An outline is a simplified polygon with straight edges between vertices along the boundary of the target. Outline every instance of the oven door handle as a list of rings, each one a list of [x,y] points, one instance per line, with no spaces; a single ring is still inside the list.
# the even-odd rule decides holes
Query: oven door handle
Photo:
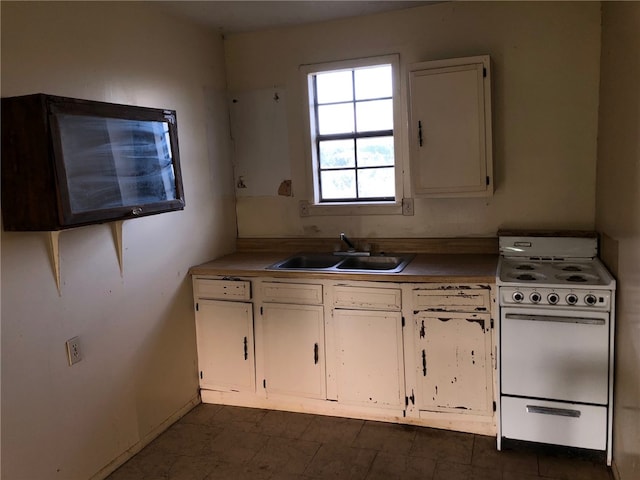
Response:
[[[557,408],[541,406],[526,405],[526,409],[527,413],[532,413],[550,415],[569,417],[578,418],[581,416],[581,412],[578,410]]]
[[[572,323],[592,325],[605,325],[606,323],[605,319],[599,318],[572,317],[566,316],[545,315],[527,314],[523,314],[507,313],[505,316],[506,319],[515,320],[540,321],[566,323]]]

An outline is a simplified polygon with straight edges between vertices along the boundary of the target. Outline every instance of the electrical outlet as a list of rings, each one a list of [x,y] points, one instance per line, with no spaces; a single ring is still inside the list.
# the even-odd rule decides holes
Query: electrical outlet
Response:
[[[414,200],[411,198],[403,198],[402,201],[402,214],[405,216],[413,216],[414,214]]]
[[[309,202],[305,200],[301,200],[299,203],[299,216],[304,217],[309,216]]]
[[[69,365],[70,366],[82,360],[81,350],[80,349],[80,342],[79,337],[76,336],[66,341],[66,346]]]

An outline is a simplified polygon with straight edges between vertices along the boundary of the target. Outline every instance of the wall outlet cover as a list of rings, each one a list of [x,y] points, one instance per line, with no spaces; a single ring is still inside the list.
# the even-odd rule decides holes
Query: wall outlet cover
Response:
[[[405,216],[413,216],[414,214],[414,202],[413,198],[403,198],[402,201],[402,214]]]
[[[71,366],[78,362],[82,360],[82,356],[80,348],[80,339],[76,336],[66,341],[67,356],[68,358],[69,366]]]

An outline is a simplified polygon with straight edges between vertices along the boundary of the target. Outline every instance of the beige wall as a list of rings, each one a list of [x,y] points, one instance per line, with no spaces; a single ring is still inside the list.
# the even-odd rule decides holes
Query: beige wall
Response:
[[[255,156],[256,167],[268,162],[276,171],[291,172],[294,197],[277,196],[279,181],[258,185],[249,184],[237,201],[239,237],[280,236],[334,236],[343,230],[357,237],[391,237],[492,236],[501,227],[568,228],[594,228],[596,146],[600,40],[600,5],[596,2],[447,2],[377,15],[302,27],[233,35],[225,39],[229,91],[247,94],[276,86],[286,92],[289,156],[283,157]],[[298,65],[383,54],[400,53],[402,69],[410,63],[434,59],[490,54],[493,61],[493,120],[496,194],[490,199],[421,199],[415,201],[415,216],[298,217],[298,200],[307,197],[305,150],[302,129],[303,113]],[[401,139],[407,150],[406,125],[402,125]],[[287,141],[286,137],[273,136],[273,143]]]
[[[58,296],[47,250],[47,236],[41,233],[2,233],[2,476],[7,479],[87,479],[137,444],[197,398],[195,338],[189,267],[233,250],[236,234],[222,45],[220,36],[172,18],[145,2],[133,3],[11,3],[2,1],[2,97],[36,92],[177,110],[182,169],[187,206],[185,210],[128,221],[124,225],[124,273],[121,277],[112,234],[108,225],[90,226],[62,232],[60,244],[62,287]],[[71,368],[66,363],[65,340],[79,334],[85,359]]]
[[[608,236],[605,260],[617,278],[616,357],[614,427],[614,460],[622,480],[640,479],[640,4],[635,2],[603,2],[601,76],[596,221],[597,229]]]

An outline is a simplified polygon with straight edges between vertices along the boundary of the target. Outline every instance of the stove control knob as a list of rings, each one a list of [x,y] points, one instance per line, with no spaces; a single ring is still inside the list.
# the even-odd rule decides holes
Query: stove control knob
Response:
[[[522,292],[518,291],[517,291],[513,293],[512,297],[515,302],[519,303],[523,301],[524,299],[524,295]]]
[[[557,304],[559,300],[559,298],[558,294],[554,293],[550,293],[547,298],[548,302],[553,305]]]
[[[584,299],[585,303],[590,306],[592,306],[596,304],[597,303],[597,299],[595,295],[591,294],[587,294]]]
[[[578,299],[577,295],[572,293],[566,296],[566,302],[571,305],[575,305],[577,303]]]
[[[530,299],[532,303],[539,303],[541,299],[541,294],[537,292],[534,292],[530,294]]]

